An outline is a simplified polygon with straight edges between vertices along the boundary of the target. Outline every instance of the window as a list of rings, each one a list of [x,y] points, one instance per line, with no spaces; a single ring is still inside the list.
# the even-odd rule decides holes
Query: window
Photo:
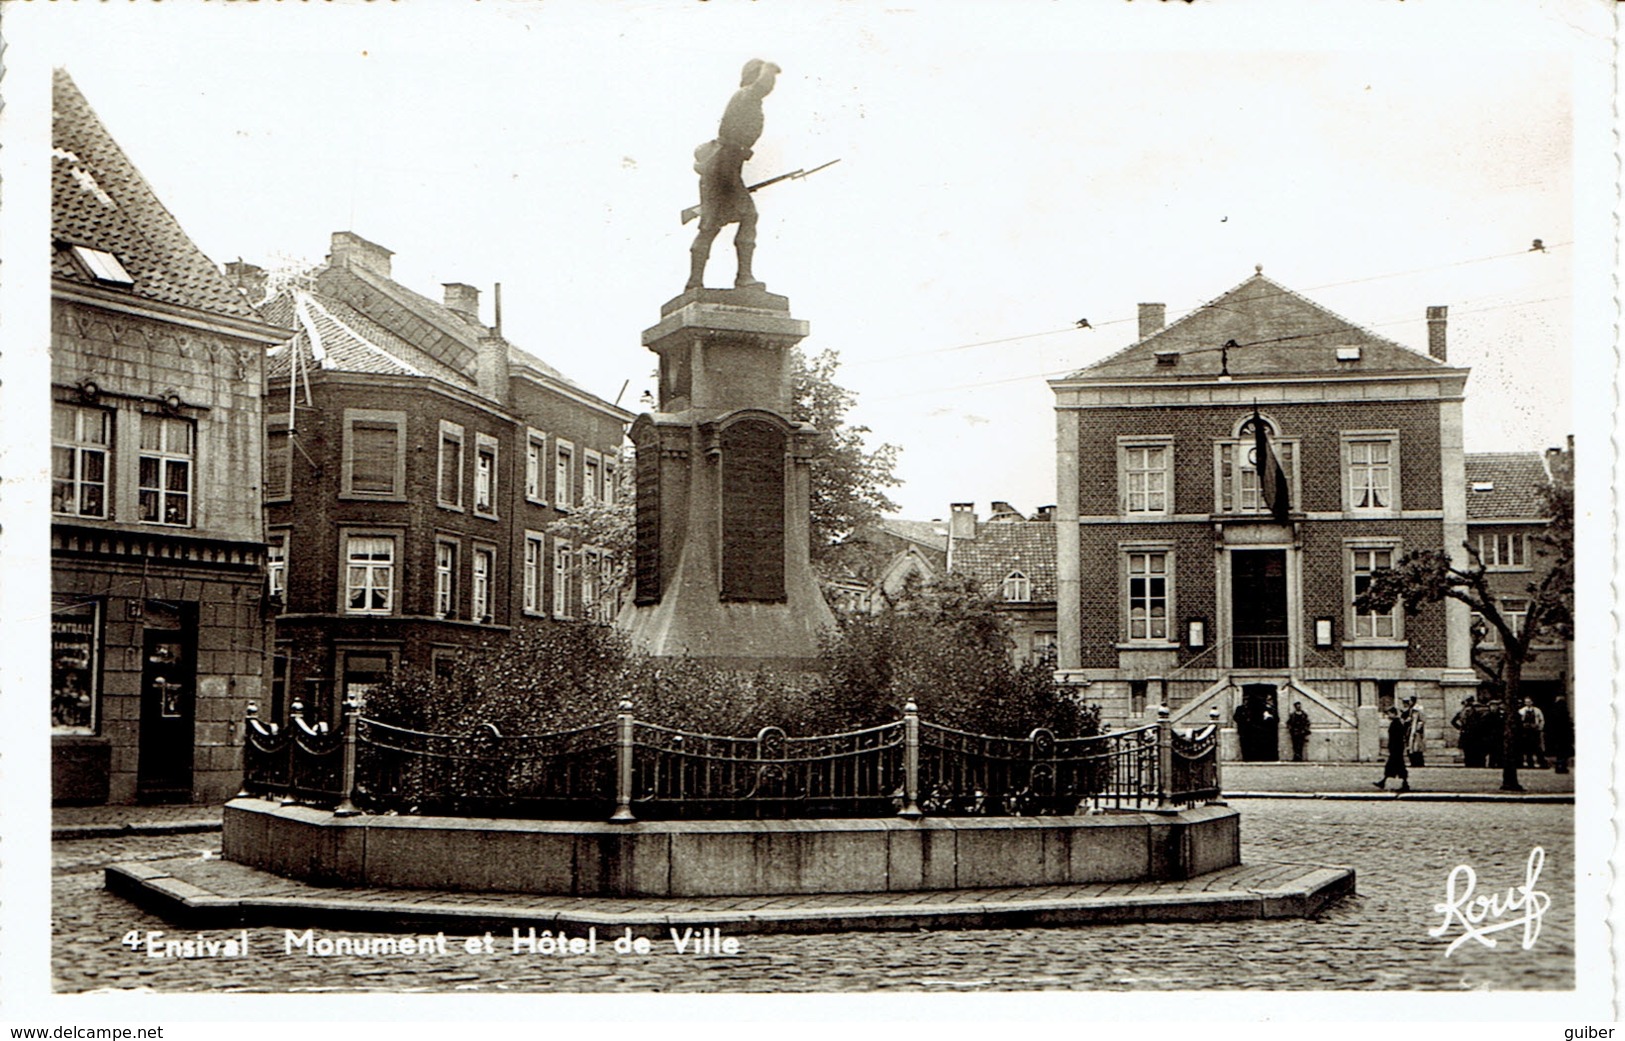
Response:
[[[1031,580],[1022,572],[1016,569],[1004,578],[1002,585],[1002,599],[1007,602],[1031,602]]]
[[[542,432],[532,429],[528,432],[526,444],[525,479],[526,496],[529,501],[540,503],[545,501],[545,436]]]
[[[1352,597],[1357,600],[1369,587],[1372,575],[1375,571],[1393,566],[1394,548],[1355,547],[1351,551]],[[1355,639],[1397,639],[1399,635],[1398,620],[1399,604],[1386,613],[1353,611],[1353,623],[1350,630]]]
[[[436,553],[434,615],[438,618],[451,618],[455,616],[455,591],[457,568],[458,544],[453,540],[436,540]]]
[[[1129,680],[1130,690],[1130,718],[1138,719],[1145,714],[1148,695],[1149,681],[1144,679]]]
[[[386,653],[367,652],[363,653],[346,652],[344,656],[343,683],[343,695],[347,700],[352,698],[363,701],[375,688],[389,679],[393,664],[392,657]]]
[[[1527,618],[1529,610],[1529,600],[1522,598],[1504,598],[1499,601],[1499,609],[1502,619],[1515,637],[1521,637],[1527,622]]]
[[[601,498],[601,483],[602,461],[598,453],[590,451],[584,453],[583,465],[582,502],[590,504]]]
[[[1162,552],[1129,552],[1127,558],[1128,637],[1132,641],[1158,640],[1168,640],[1169,562],[1170,553]]]
[[[1119,446],[1119,484],[1123,513],[1130,515],[1163,515],[1171,512],[1171,473],[1172,443],[1143,443],[1121,442]]]
[[[74,516],[104,518],[108,517],[108,455],[110,440],[111,416],[104,410],[56,402],[53,406],[53,446],[52,450],[53,484],[52,507],[54,513]]]
[[[1397,433],[1392,431],[1345,431],[1342,436],[1342,451],[1344,478],[1344,508],[1349,511],[1386,512],[1399,509],[1398,454]]]
[[[555,440],[555,479],[554,502],[559,509],[567,509],[574,504],[573,489],[573,445],[562,440]]]
[[[1480,559],[1487,570],[1528,570],[1527,534],[1514,533],[1482,533],[1477,536],[1477,546]]]
[[[285,425],[267,428],[265,436],[266,453],[265,472],[265,495],[267,499],[285,499],[291,497],[291,481],[293,441],[291,431]]]
[[[95,734],[99,721],[97,717],[101,607],[100,601],[60,594],[52,597],[51,635],[51,678],[52,682],[51,719],[53,731],[61,733]]]
[[[395,540],[390,536],[349,535],[345,538],[346,554],[345,608],[347,613],[360,614],[387,614],[393,611]]]
[[[194,426],[191,420],[145,414],[140,419],[141,449],[139,464],[138,497],[139,519],[144,522],[183,526],[191,525],[191,493],[194,438]]]
[[[345,409],[342,494],[348,497],[400,499],[404,490],[404,463],[405,413],[355,409]]]
[[[481,433],[477,441],[474,510],[476,514],[491,517],[496,516],[498,445],[496,439]]]
[[[128,287],[134,284],[132,277],[116,256],[108,251],[80,245],[75,245],[71,247],[75,256],[93,278],[104,283]]]
[[[1237,437],[1216,442],[1215,482],[1216,486],[1216,510],[1222,513],[1270,513],[1262,498],[1255,461],[1256,445],[1250,416],[1240,425]],[[1273,436],[1274,427],[1266,425],[1272,433],[1272,444],[1286,479],[1290,505],[1297,510],[1300,503],[1296,465],[1299,443],[1297,439],[1285,439]]]
[[[489,548],[474,548],[472,561],[471,618],[477,622],[491,622],[492,593],[491,586],[494,569],[494,551]]]
[[[615,579],[614,557],[608,550],[601,550],[599,556],[599,591],[596,606],[599,621],[608,624],[613,622],[619,610],[619,589]]]
[[[588,548],[582,551],[580,584],[582,600],[588,617],[595,621],[601,621],[601,606],[598,601],[600,593],[600,553],[596,549]]]
[[[286,598],[287,589],[289,532],[284,531],[270,533],[267,545],[267,591],[269,596],[277,598]]]
[[[553,596],[553,614],[560,618],[570,618],[570,600],[568,594],[569,579],[571,567],[571,548],[568,543],[560,541],[555,543],[554,555]]]
[[[451,509],[462,509],[464,440],[464,432],[462,426],[441,420],[439,439],[437,494],[439,506]]]
[[[542,593],[544,582],[543,576],[545,563],[544,538],[541,534],[526,532],[523,570],[523,611],[527,614],[542,614]]]
[[[617,478],[617,471],[614,463],[606,459],[603,464],[603,490],[602,499],[605,504],[613,504],[617,499],[615,483]]]

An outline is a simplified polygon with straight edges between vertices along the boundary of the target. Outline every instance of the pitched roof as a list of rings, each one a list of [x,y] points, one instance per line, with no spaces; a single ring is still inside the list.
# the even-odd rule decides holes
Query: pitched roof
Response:
[[[1469,521],[1543,517],[1547,513],[1540,494],[1549,482],[1541,453],[1468,453],[1465,458],[1467,486],[1467,516]]]
[[[1002,522],[990,521],[977,524],[975,540],[955,539],[952,546],[950,569],[952,573],[968,575],[987,593],[998,597],[1004,580],[1011,572],[1019,570],[1031,581],[1031,601],[1053,603],[1056,599],[1056,555],[1055,524],[1050,522]]]
[[[130,275],[133,285],[117,287],[139,298],[244,319],[257,318],[238,288],[199,250],[100,121],[65,70],[56,69],[53,82],[52,189],[52,276],[81,284],[109,286],[73,256],[73,245],[111,253]]]
[[[455,386],[473,390],[476,382],[342,303],[305,289],[285,289],[260,307],[265,317],[298,331],[290,345],[279,346],[267,352],[267,379],[288,376],[293,355],[297,354],[301,368],[387,375],[431,376]]]
[[[1177,379],[1211,379],[1220,374],[1225,363],[1233,376],[1375,373],[1448,369],[1445,363],[1362,328],[1318,304],[1258,273],[1155,333],[1071,375],[1068,379],[1135,378]],[[1336,347],[1359,347],[1359,360],[1338,361]],[[1157,354],[1176,356],[1175,364],[1158,364]],[[1232,340],[1238,345],[1225,353],[1219,348]]]
[[[948,524],[942,520],[924,521],[887,518],[880,521],[879,528],[904,540],[918,544],[939,552],[945,552],[947,546]]]

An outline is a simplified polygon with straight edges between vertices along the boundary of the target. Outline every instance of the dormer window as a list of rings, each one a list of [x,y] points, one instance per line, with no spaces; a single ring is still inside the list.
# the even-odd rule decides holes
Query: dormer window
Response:
[[[1023,603],[1031,601],[1031,580],[1022,572],[1016,569],[1004,578],[1002,585],[1002,597],[1005,602],[1016,602]]]
[[[1361,347],[1357,346],[1345,346],[1336,348],[1335,356],[1338,362],[1356,362],[1361,360]]]
[[[134,280],[116,256],[109,252],[84,246],[75,245],[71,247],[75,257],[88,273],[100,283],[129,287],[133,286]]]

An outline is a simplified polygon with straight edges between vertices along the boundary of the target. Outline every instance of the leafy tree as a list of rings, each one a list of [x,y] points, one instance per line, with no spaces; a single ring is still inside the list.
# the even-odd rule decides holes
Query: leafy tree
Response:
[[[797,349],[791,357],[792,391],[791,419],[812,424],[825,435],[823,444],[811,463],[811,555],[816,568],[825,561],[834,546],[857,529],[899,509],[885,491],[902,483],[894,474],[900,448],[887,442],[869,450],[864,440],[871,432],[867,426],[846,424],[846,414],[856,402],[856,394],[834,381],[840,355],[831,349],[809,356]]]
[[[585,559],[584,546],[608,551],[610,563],[607,571],[602,571],[595,602],[583,605],[591,618],[597,608],[612,621],[615,608],[630,585],[635,533],[635,455],[631,446],[626,444],[621,447],[615,471],[615,489],[611,502],[602,498],[576,504],[568,514],[548,524],[547,531],[557,539],[568,541],[575,549],[571,562],[572,573],[579,581]]]
[[[1570,639],[1573,620],[1573,515],[1572,448],[1557,458],[1552,468],[1554,479],[1542,492],[1549,523],[1545,531],[1530,540],[1535,558],[1545,561],[1522,590],[1528,606],[1522,626],[1517,628],[1502,614],[1500,602],[1486,579],[1487,570],[1475,547],[1464,542],[1467,563],[1459,564],[1444,550],[1418,550],[1404,554],[1391,568],[1375,571],[1367,588],[1356,600],[1356,610],[1383,612],[1402,602],[1407,615],[1413,615],[1424,605],[1451,599],[1465,604],[1484,620],[1474,629],[1473,665],[1503,697],[1502,791],[1522,791],[1518,778],[1521,694],[1519,689],[1524,666],[1535,656],[1533,645],[1545,639]],[[1499,636],[1500,655],[1487,650],[1482,639],[1491,629]]]

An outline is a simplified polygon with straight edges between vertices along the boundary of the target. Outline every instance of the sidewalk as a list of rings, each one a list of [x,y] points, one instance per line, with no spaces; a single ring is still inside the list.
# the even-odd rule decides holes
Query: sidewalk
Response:
[[[217,831],[221,829],[222,805],[173,805],[97,806],[66,806],[52,808],[52,839],[103,838],[134,834],[178,834]]]

